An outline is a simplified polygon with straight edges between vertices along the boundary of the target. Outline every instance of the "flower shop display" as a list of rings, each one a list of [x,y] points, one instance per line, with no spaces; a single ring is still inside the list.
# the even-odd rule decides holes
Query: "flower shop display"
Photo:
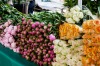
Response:
[[[53,34],[49,34],[49,33],[51,30],[51,26],[49,23],[47,26],[43,23],[38,22],[34,22],[34,23],[30,20],[26,21],[23,17],[23,20],[20,26],[19,24],[18,26],[16,40],[16,44],[18,48],[19,46],[19,53],[21,53],[23,57],[27,59],[28,60],[34,61],[36,63],[40,66],[47,65],[45,66],[49,66],[53,65],[51,63],[55,60],[53,59],[55,56],[55,54],[53,50],[54,46],[53,44],[53,40],[54,40],[56,39],[54,35]]]
[[[35,63],[39,65],[37,66],[100,66],[100,43],[100,20],[92,17],[93,16],[91,12],[87,9],[88,10],[82,10],[76,5],[75,7],[74,5],[78,1],[74,1],[74,0],[68,2],[71,3],[70,6],[73,6],[68,8],[65,13],[61,14],[56,12],[56,13],[51,12],[47,12],[47,11],[31,14],[26,15],[21,13],[14,8],[8,5],[6,5],[0,2],[0,43],[4,46],[12,50],[17,53],[21,54],[22,56],[23,57],[30,61],[34,62]],[[87,16],[88,15],[92,19],[96,19],[94,20],[87,20],[88,19]],[[82,20],[86,20],[85,22],[82,22],[82,21]],[[81,22],[83,23],[79,26],[80,22]],[[76,2],[72,5],[71,4],[73,3],[71,2]],[[86,18],[87,18],[87,19],[83,19]]]
[[[57,39],[53,41],[54,45],[54,51],[56,54],[56,62],[51,63],[54,65],[52,66],[82,66],[82,61],[81,63],[82,58],[81,60],[81,56],[83,53],[83,44],[82,39],[76,40],[68,40],[68,43],[65,41],[58,39]]]
[[[80,34],[82,30],[81,27],[80,27],[77,25],[71,24],[64,22],[64,24],[61,24],[59,27],[59,33],[60,39],[64,39],[65,40],[78,38],[80,37]]]
[[[64,14],[65,18],[66,16],[66,21],[69,23],[79,23],[79,22],[83,17],[84,16],[82,11],[81,10],[78,6],[75,6],[67,10],[66,11]]]
[[[89,21],[85,21],[82,26],[83,26],[83,31],[85,34],[83,36],[84,50],[84,54],[82,60],[83,66],[100,66],[100,58],[99,60],[100,56],[100,53],[99,55],[100,51],[100,20],[87,20]]]

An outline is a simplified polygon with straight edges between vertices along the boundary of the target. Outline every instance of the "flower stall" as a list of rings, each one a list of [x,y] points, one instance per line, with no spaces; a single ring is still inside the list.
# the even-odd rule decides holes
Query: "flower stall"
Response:
[[[84,0],[85,1],[80,0],[74,1],[76,0],[71,1],[69,0],[65,0],[64,6],[65,5],[67,5],[68,6],[63,8],[61,13],[56,12],[48,11],[35,12],[34,14],[23,14],[13,7],[7,4],[0,2],[0,66],[24,66],[100,66],[100,42],[100,20],[98,14],[99,16],[99,5],[98,8],[98,13],[97,11],[91,12],[92,10],[86,7],[87,6],[82,6],[82,1],[84,5],[84,2],[89,3],[87,0],[87,2]],[[77,2],[78,4],[78,5],[76,4]],[[88,3],[87,7],[89,5]]]

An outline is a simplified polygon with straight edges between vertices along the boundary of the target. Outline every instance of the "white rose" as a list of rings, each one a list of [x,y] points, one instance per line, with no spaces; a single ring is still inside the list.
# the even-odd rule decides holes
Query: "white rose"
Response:
[[[72,57],[72,55],[71,54],[67,54],[66,57],[67,59],[71,59]]]
[[[80,21],[79,17],[76,16],[78,15],[73,15],[73,20],[76,20],[74,21],[79,22]]]
[[[70,13],[71,12],[75,11],[74,7],[70,9]]]
[[[75,6],[69,10],[72,12],[75,11],[79,12],[81,10],[79,6]]]
[[[54,53],[58,53],[58,50],[56,49],[54,49]]]
[[[58,62],[54,62],[53,61],[52,66],[56,66],[60,64]]]
[[[75,21],[71,18],[66,18],[66,21],[69,23],[75,23]]]
[[[60,57],[56,57],[56,61],[59,62],[61,61],[61,58]]]
[[[69,11],[66,11],[64,14],[65,17],[68,18],[70,17]]]
[[[83,18],[83,12],[78,12],[77,16],[80,18]]]
[[[61,53],[63,54],[61,55],[66,55],[67,53],[67,52],[64,48]]]
[[[78,11],[77,13],[75,10],[70,13],[73,15],[77,15]]]
[[[54,44],[58,44],[60,41],[61,40],[57,39],[53,41]]]
[[[64,66],[65,65],[67,60],[63,60],[59,63],[63,64],[60,66]]]
[[[76,6],[74,7],[75,11],[79,12],[81,10],[79,6]]]
[[[73,40],[68,40],[68,43],[71,44]]]
[[[66,44],[66,41],[62,41],[62,39],[59,43],[59,46],[62,46]]]
[[[55,53],[59,53],[59,49],[58,51],[59,47],[60,46],[54,46],[54,51]]]
[[[70,12],[68,13],[66,18],[68,18],[72,17],[73,13],[72,15],[72,12]]]
[[[52,62],[52,66],[56,66],[56,62]]]
[[[58,50],[59,54],[63,49],[62,47],[59,47]]]
[[[56,54],[56,57],[61,57],[63,55],[59,53],[60,54]]]
[[[58,49],[60,47],[58,45],[54,45],[54,49]]]
[[[66,46],[68,46],[67,42],[66,44],[63,44],[62,47],[66,48]]]
[[[68,66],[64,63],[59,66]]]
[[[61,59],[65,60],[63,59],[66,59],[66,56],[62,55],[61,58]]]
[[[77,66],[82,66],[82,62],[81,61],[77,61],[76,65],[77,63]]]

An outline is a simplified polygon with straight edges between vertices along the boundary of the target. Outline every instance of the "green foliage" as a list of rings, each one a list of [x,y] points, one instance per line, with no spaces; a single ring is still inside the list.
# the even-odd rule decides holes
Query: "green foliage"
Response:
[[[51,24],[52,24],[51,32],[49,33],[52,33],[56,35],[57,38],[59,34],[58,31],[59,31],[58,28],[59,24],[61,24],[64,20],[65,22],[65,17],[63,15],[56,12],[57,13],[44,12],[40,12],[38,13],[37,13],[29,15],[31,17],[28,17],[28,19],[32,19],[34,21],[44,22],[46,25]]]
[[[78,1],[79,0],[65,0],[64,6],[69,6],[70,8],[76,5],[77,5]]]
[[[25,15],[23,14],[13,7],[7,4],[2,4],[4,3],[0,4],[0,16],[2,19],[1,18],[0,23],[6,22],[9,18],[10,19],[12,20],[14,25],[15,25],[20,22],[21,22],[21,18]]]
[[[5,3],[6,3],[10,0],[0,0],[0,2]]]
[[[88,0],[83,0],[83,5],[86,5],[90,10],[93,14],[96,14],[98,10],[98,6],[100,5],[100,0],[95,1],[95,0],[94,1]]]

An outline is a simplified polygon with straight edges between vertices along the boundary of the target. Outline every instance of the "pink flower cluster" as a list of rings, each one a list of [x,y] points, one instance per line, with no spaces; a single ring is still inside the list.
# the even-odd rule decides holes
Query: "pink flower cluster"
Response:
[[[50,34],[49,37],[50,41],[53,41],[57,38],[52,34]]]
[[[19,52],[19,48],[16,47],[16,45],[14,37],[16,35],[17,27],[18,26],[14,26],[10,24],[12,23],[10,21],[6,22],[4,25],[0,25],[5,27],[5,28],[2,33],[0,37],[0,43],[6,47],[7,47],[13,50],[13,51],[18,53]]]

